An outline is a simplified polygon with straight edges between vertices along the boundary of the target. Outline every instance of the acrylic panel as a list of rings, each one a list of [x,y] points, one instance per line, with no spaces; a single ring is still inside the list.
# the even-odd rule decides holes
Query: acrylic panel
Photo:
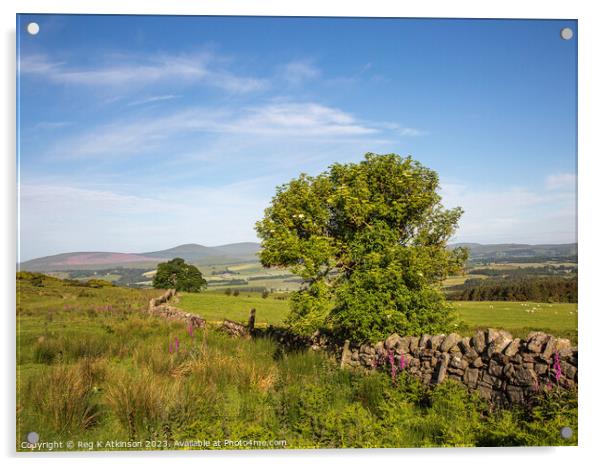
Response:
[[[160,16],[23,14],[17,16],[17,114],[18,206],[16,451],[78,451],[529,446],[577,444],[578,333],[577,328],[577,20]]]

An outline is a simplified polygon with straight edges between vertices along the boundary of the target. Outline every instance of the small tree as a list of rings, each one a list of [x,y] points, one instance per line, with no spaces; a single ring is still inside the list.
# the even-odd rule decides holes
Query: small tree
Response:
[[[175,258],[169,261],[158,265],[157,272],[153,280],[153,287],[162,289],[173,288],[178,291],[199,292],[208,285],[198,268],[190,264],[185,263],[183,259],[179,258]]]
[[[393,332],[412,334],[442,332],[450,329],[454,316],[438,285],[448,274],[460,270],[467,257],[466,249],[447,250],[446,243],[455,230],[462,212],[460,208],[446,210],[440,203],[437,174],[410,158],[403,158],[394,154],[385,155],[367,154],[361,163],[335,164],[327,171],[315,177],[304,174],[277,189],[276,194],[256,228],[262,243],[260,258],[263,265],[287,267],[305,280],[305,286],[293,294],[288,322],[294,331],[307,334],[325,326],[354,341],[377,340]]]

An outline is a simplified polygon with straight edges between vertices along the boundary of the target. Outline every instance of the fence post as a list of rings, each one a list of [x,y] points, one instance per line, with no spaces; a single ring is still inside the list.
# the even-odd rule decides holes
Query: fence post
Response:
[[[342,352],[341,359],[340,367],[342,368],[346,365],[349,353],[349,347],[350,343],[349,340],[345,340]]]
[[[250,311],[248,322],[248,330],[250,334],[253,332],[255,323],[255,316],[256,312],[255,308],[252,308]]]

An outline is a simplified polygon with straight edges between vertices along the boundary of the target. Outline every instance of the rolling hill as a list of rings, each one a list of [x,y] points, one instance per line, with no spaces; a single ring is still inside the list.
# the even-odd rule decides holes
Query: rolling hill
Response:
[[[184,244],[165,250],[143,253],[142,256],[164,259],[170,259],[176,257],[180,257],[190,262],[205,262],[216,259],[227,260],[234,259],[230,262],[241,262],[255,260],[260,249],[259,243],[245,242],[212,247],[209,247],[197,244]]]
[[[197,265],[225,265],[259,261],[257,255],[260,250],[260,244],[253,242],[243,242],[211,247],[190,243],[163,250],[140,253],[94,252],[78,252],[66,253],[29,260],[20,264],[20,270],[43,272],[74,270],[91,270],[118,267],[153,269],[159,262],[179,257]],[[460,246],[470,248],[470,261],[510,261],[565,260],[575,261],[577,257],[577,243],[544,245],[457,243],[448,246],[452,248]]]
[[[203,246],[198,244],[186,244],[163,250],[144,253],[87,252],[78,252],[66,253],[38,258],[21,263],[18,269],[35,272],[43,272],[73,270],[91,270],[117,267],[140,268],[153,268],[159,263],[176,257],[180,257],[191,263],[206,265],[221,264],[230,264],[255,261],[260,247],[258,243],[247,242],[230,244],[212,247]]]

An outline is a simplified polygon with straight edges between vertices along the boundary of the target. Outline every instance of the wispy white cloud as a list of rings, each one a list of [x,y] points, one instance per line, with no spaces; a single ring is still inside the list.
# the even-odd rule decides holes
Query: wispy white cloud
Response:
[[[175,99],[180,97],[172,94],[167,94],[169,95],[164,95],[152,96],[141,99],[136,100],[129,103],[128,106],[135,106],[142,105]]]
[[[34,129],[49,130],[67,127],[72,125],[74,123],[70,121],[40,121],[33,126]]]
[[[410,127],[395,123],[389,122],[383,122],[379,125],[390,130],[396,134],[400,136],[406,137],[423,136],[428,134],[428,132],[424,130],[416,128]]]
[[[402,136],[420,136],[428,134],[426,131],[414,128],[408,127],[401,127],[403,128],[399,128],[399,134]]]
[[[446,207],[461,206],[464,211],[456,237],[456,241],[497,243],[512,242],[532,243],[537,242],[576,242],[576,223],[575,192],[553,193],[523,187],[510,187],[498,189],[474,189],[462,184],[442,184],[441,196]]]
[[[333,136],[364,135],[377,133],[381,130],[375,127],[371,127],[359,121],[352,115],[342,110],[315,103],[278,103],[254,108],[244,117],[230,127],[236,132],[245,132],[265,134],[291,134],[316,136],[325,135]]]
[[[352,137],[372,137],[386,129],[381,126],[365,123],[351,114],[340,109],[315,103],[271,103],[239,109],[225,108],[193,108],[176,112],[162,117],[124,120],[91,128],[84,133],[70,138],[60,140],[50,152],[56,156],[67,157],[101,156],[112,155],[118,156],[145,153],[156,149],[172,138],[186,136],[202,136],[208,134],[249,135],[279,137],[347,138]]]
[[[284,80],[291,85],[296,86],[301,84],[308,80],[319,78],[321,74],[320,69],[314,65],[310,60],[303,60],[301,61],[293,61],[286,64],[281,67],[281,74]]]
[[[73,185],[42,183],[21,185],[21,227],[20,231],[21,261],[44,255],[69,251],[91,251],[142,252],[192,242],[210,245],[215,245],[248,240],[255,238],[254,223],[260,218],[268,200],[255,194],[256,185],[266,183],[260,179],[214,187],[172,187],[168,190],[160,188],[156,191],[142,186],[139,193],[122,193],[116,187],[99,189]]]
[[[74,211],[84,206],[86,210],[100,211],[107,210],[116,213],[151,213],[172,207],[170,203],[147,197],[127,194],[120,194],[109,190],[85,188],[76,186],[69,186],[54,184],[22,184],[20,188],[20,198],[23,206],[36,205],[40,211],[52,206],[53,215],[66,218],[72,216]],[[25,209],[26,214],[30,215],[29,210]]]
[[[546,179],[546,185],[547,189],[552,190],[576,189],[577,176],[572,173],[561,173],[549,175]]]
[[[51,61],[48,56],[41,54],[33,54],[29,55],[19,54],[18,61],[18,67],[19,73],[39,75],[50,75],[58,72],[65,64],[65,62],[57,61]]]
[[[225,68],[218,57],[208,51],[198,54],[171,56],[164,55],[114,57],[110,61],[105,57],[101,57],[98,64],[89,67],[73,66],[63,61],[56,61],[45,55],[36,55],[24,56],[19,63],[20,71],[23,75],[35,76],[53,83],[97,87],[133,87],[162,82],[200,83],[237,93],[256,91],[268,87],[268,81],[260,78],[236,74]]]

